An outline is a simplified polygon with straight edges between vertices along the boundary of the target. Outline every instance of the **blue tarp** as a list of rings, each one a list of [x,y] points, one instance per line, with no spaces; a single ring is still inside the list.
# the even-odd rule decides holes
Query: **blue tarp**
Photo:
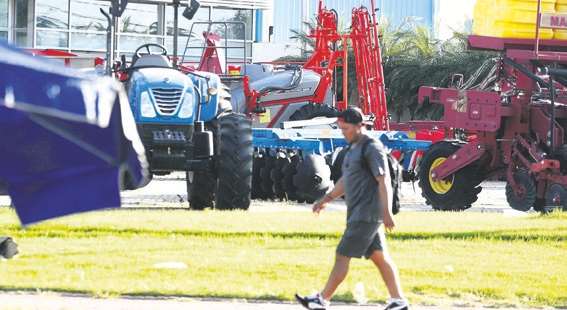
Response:
[[[73,213],[120,206],[120,187],[125,184],[132,189],[145,183],[147,176],[147,165],[143,146],[137,133],[133,117],[121,85],[110,78],[91,77],[79,71],[63,67],[46,59],[32,56],[8,45],[0,40],[0,117],[0,187],[5,187],[23,225]]]

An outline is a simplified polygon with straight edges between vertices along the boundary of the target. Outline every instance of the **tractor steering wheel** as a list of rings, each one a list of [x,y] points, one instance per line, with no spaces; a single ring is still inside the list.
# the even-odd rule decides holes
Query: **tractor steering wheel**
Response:
[[[135,52],[134,52],[137,58],[141,58],[142,57],[141,50],[145,48],[146,49],[148,53],[144,55],[155,55],[151,52],[150,47],[156,47],[160,49],[161,49],[161,55],[166,56],[167,56],[168,52],[166,48],[162,45],[154,43],[146,43],[148,44],[144,44],[138,47]]]

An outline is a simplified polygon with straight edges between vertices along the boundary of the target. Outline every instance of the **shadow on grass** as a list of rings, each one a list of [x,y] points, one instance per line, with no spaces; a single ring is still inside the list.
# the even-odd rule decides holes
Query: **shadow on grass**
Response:
[[[151,237],[169,237],[173,235],[181,237],[196,238],[231,239],[243,238],[264,239],[339,239],[343,232],[331,233],[303,232],[257,232],[253,231],[243,232],[205,231],[181,230],[158,230],[134,228],[91,227],[87,226],[79,227],[56,225],[45,227],[33,227],[22,231],[18,225],[5,225],[2,230],[7,234],[17,237],[31,238],[35,237],[52,238],[92,238],[109,236],[122,237],[146,236]],[[541,241],[562,242],[567,241],[567,227],[550,229],[539,228],[507,230],[470,231],[454,232],[398,232],[388,235],[389,240],[434,240],[438,239],[459,240],[517,241],[534,242]]]

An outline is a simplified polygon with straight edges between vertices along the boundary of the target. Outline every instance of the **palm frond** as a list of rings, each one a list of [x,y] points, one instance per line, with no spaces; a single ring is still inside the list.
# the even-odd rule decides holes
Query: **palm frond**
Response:
[[[474,79],[468,84],[476,85],[486,77],[490,70],[481,70],[483,66],[495,56],[493,53],[467,50],[467,35],[462,33],[455,33],[452,38],[442,41],[433,37],[428,28],[421,25],[414,19],[408,18],[401,24],[394,27],[385,19],[381,20],[380,34],[384,74],[389,111],[397,121],[404,121],[411,119],[438,119],[443,115],[442,107],[433,105],[427,106],[417,102],[417,94],[420,86],[448,87],[454,74],[464,74],[465,80]],[[354,54],[351,48],[349,52],[349,100],[353,103],[358,101]],[[314,49],[314,39],[309,37],[308,32],[300,30],[292,30],[293,35],[291,38],[301,43],[307,53]],[[312,30],[317,23],[313,20],[305,23],[306,29]]]

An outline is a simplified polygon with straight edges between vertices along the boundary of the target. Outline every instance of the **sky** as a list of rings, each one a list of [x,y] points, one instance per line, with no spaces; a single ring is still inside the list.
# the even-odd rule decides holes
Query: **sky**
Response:
[[[476,0],[437,0],[439,3],[439,10],[435,24],[438,31],[438,37],[441,39],[446,39],[451,37],[454,31],[462,32],[466,31],[470,31],[470,27],[472,26],[472,22],[474,7]]]

